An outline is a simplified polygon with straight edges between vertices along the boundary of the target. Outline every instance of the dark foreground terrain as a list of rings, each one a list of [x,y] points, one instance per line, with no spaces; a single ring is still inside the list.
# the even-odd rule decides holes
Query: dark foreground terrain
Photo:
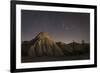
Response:
[[[22,59],[22,63],[35,62],[42,62],[55,61],[67,61],[71,60],[69,61],[74,60],[86,60],[91,58],[86,54],[84,55],[77,56],[73,56],[59,57],[34,57],[36,58],[29,57],[31,58],[27,57],[23,57]]]

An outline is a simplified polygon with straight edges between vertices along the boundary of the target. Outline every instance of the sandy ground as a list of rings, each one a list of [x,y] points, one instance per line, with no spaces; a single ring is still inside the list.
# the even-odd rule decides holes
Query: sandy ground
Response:
[[[67,61],[72,60],[70,61],[75,60],[83,60],[90,59],[89,55],[85,54],[86,55],[75,56],[71,56],[57,57],[32,57],[34,58],[30,57],[31,58],[27,57],[23,57],[21,60],[22,63],[37,62],[41,62],[54,61]]]

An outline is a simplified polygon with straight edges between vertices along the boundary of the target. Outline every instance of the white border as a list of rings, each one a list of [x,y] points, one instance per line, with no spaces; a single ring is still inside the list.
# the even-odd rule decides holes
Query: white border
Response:
[[[62,66],[66,66],[79,65],[94,64],[94,9],[90,9],[78,8],[62,7],[57,7],[47,6],[43,6],[29,5],[20,5],[20,4],[18,5],[17,3],[16,8],[16,69],[31,68],[47,67],[49,67]],[[30,10],[37,10],[48,11],[52,11],[67,12],[79,12],[86,13],[90,13],[90,43],[91,41],[90,48],[91,48],[90,51],[90,60],[81,60],[77,61],[79,60],[75,61],[77,60],[73,61],[64,61],[50,62],[41,62],[33,63],[35,62],[31,63],[21,63],[21,9]]]

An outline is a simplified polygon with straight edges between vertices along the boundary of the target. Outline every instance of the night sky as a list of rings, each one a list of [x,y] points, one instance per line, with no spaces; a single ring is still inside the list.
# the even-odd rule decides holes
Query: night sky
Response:
[[[90,39],[90,14],[88,13],[76,13],[72,12],[74,13],[70,12],[58,12],[46,11],[42,11],[26,10],[21,10],[21,37],[22,41],[28,41],[32,39],[40,32],[48,32],[48,33],[54,40],[55,41],[59,42],[60,41],[65,43],[69,43],[73,41],[73,40],[77,42],[81,42],[81,40],[86,40],[84,41],[89,43]]]

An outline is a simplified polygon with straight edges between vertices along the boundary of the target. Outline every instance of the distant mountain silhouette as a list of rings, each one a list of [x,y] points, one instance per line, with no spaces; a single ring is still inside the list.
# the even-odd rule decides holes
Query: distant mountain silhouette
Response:
[[[89,58],[90,53],[90,49],[89,44],[84,42],[82,43],[70,42],[72,43],[67,44],[63,42],[59,41],[61,42],[55,42],[50,35],[46,32],[40,32],[35,38],[29,41],[23,41],[22,44],[21,54],[23,59],[23,61],[27,61],[27,58],[30,59],[28,60],[32,60],[37,57],[42,57],[40,58],[45,57],[46,57],[45,60],[48,56],[48,58],[51,57],[57,57],[55,58],[59,57],[63,57],[68,59],[69,57],[69,60],[72,56],[74,59],[80,59],[79,57],[81,57],[81,59],[87,58]],[[31,56],[31,59],[28,58],[30,58]],[[24,57],[28,57],[26,58]]]
[[[86,54],[90,54],[90,47],[88,43],[83,43],[85,44],[81,43],[74,42],[67,44],[66,44],[62,42],[56,42],[58,46],[62,49],[63,53],[67,56],[72,55],[77,55]]]

